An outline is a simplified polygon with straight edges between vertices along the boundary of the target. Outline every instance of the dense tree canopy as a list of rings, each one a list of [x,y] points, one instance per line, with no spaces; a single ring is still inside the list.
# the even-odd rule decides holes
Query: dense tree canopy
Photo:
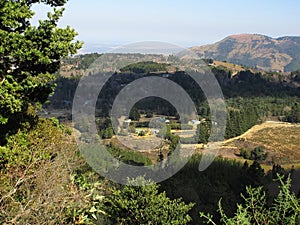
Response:
[[[287,121],[290,122],[295,123],[299,123],[300,121],[300,106],[299,104],[295,104],[292,108],[292,109],[290,113],[291,114],[287,116]]]
[[[73,41],[77,33],[71,27],[62,28],[58,28],[57,24],[64,11],[62,7],[66,2],[66,0],[2,0],[0,3],[0,37],[1,41],[0,46],[0,129],[6,132],[12,128],[8,126],[13,120],[15,124],[21,115],[25,113],[30,105],[35,106],[39,105],[45,102],[50,94],[53,92],[55,78],[54,73],[59,69],[61,58],[71,54],[75,54],[82,44],[78,41]],[[49,5],[54,9],[54,13],[48,13],[48,18],[44,20],[40,20],[38,26],[32,26],[29,21],[33,16],[32,5],[38,3],[43,3]]]

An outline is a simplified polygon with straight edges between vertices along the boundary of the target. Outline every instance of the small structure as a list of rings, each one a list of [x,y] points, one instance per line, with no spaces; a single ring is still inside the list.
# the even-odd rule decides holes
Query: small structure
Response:
[[[131,125],[129,124],[133,121],[131,119],[127,119],[125,120],[124,120],[123,124],[123,128],[127,128]]]
[[[216,126],[219,124],[215,121],[212,121],[212,124]]]
[[[200,125],[201,123],[201,121],[197,120],[193,120],[191,121],[192,125]]]
[[[157,119],[158,122],[163,123],[170,123],[170,120],[167,119],[163,117],[161,117]]]
[[[124,124],[128,124],[128,125],[133,121],[130,119],[126,119],[125,121],[124,119]]]
[[[151,133],[152,135],[156,135],[159,134],[160,130],[158,129],[151,129]]]

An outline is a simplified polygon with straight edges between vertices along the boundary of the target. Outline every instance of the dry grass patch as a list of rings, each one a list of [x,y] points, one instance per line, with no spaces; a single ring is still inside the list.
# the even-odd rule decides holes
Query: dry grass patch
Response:
[[[257,146],[265,146],[269,153],[269,160],[278,163],[283,164],[300,163],[300,125],[296,125],[285,123],[268,122],[254,127],[239,137],[226,141],[224,145],[225,148],[241,149],[243,147],[247,148],[251,148]]]

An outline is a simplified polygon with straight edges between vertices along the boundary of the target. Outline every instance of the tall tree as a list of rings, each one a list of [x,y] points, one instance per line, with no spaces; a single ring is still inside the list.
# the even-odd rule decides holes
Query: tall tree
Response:
[[[204,122],[199,125],[198,126],[197,130],[196,137],[199,143],[207,144],[209,140],[210,133],[210,129],[209,126],[207,122]]]
[[[54,73],[59,69],[61,59],[71,54],[75,54],[82,45],[82,43],[74,40],[77,34],[74,29],[69,27],[63,28],[58,28],[57,24],[64,11],[63,7],[67,0],[1,0],[0,3],[0,102],[0,129],[2,135],[15,127],[24,115],[30,106],[38,106],[44,103],[53,91],[55,86],[55,77]],[[53,13],[48,13],[48,19],[38,21],[40,25],[34,26],[30,22],[34,14],[32,6],[39,3],[43,3],[49,6],[53,9]]]
[[[300,104],[296,103],[292,108],[290,115],[287,117],[287,121],[294,123],[299,123],[300,121]]]

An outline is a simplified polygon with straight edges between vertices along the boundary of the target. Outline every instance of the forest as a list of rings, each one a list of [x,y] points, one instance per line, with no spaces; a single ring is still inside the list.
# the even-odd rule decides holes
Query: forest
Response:
[[[300,120],[299,104],[299,88],[289,86],[284,82],[285,76],[278,80],[273,79],[271,75],[253,72],[249,70],[242,71],[232,77],[232,71],[221,67],[213,67],[212,70],[220,84],[227,104],[227,122],[225,138],[231,138],[241,135],[253,126],[269,119],[275,119],[281,121],[296,122]],[[113,75],[103,88],[98,98],[97,105],[97,109],[98,117],[108,117],[114,100],[117,95],[124,86],[140,78],[150,76],[164,76],[165,72],[157,72],[166,70],[165,65],[161,65],[157,63],[155,68],[155,63],[150,64],[146,61],[145,65],[139,63],[137,72],[129,71],[130,67]],[[204,118],[210,122],[210,109],[204,94],[191,77],[183,71],[178,71],[173,73],[168,74],[168,78],[183,87],[195,103],[199,114],[199,118]],[[154,113],[158,115],[178,116],[175,108],[166,101],[162,99],[153,97],[144,99],[136,104],[132,111],[139,114]],[[63,77],[59,77],[57,83],[58,83],[57,90],[52,98],[52,106],[57,108],[66,107],[61,103],[65,100],[72,101],[79,79],[78,77],[67,78]],[[294,80],[296,72],[290,75]],[[153,68],[150,73],[149,68]]]

